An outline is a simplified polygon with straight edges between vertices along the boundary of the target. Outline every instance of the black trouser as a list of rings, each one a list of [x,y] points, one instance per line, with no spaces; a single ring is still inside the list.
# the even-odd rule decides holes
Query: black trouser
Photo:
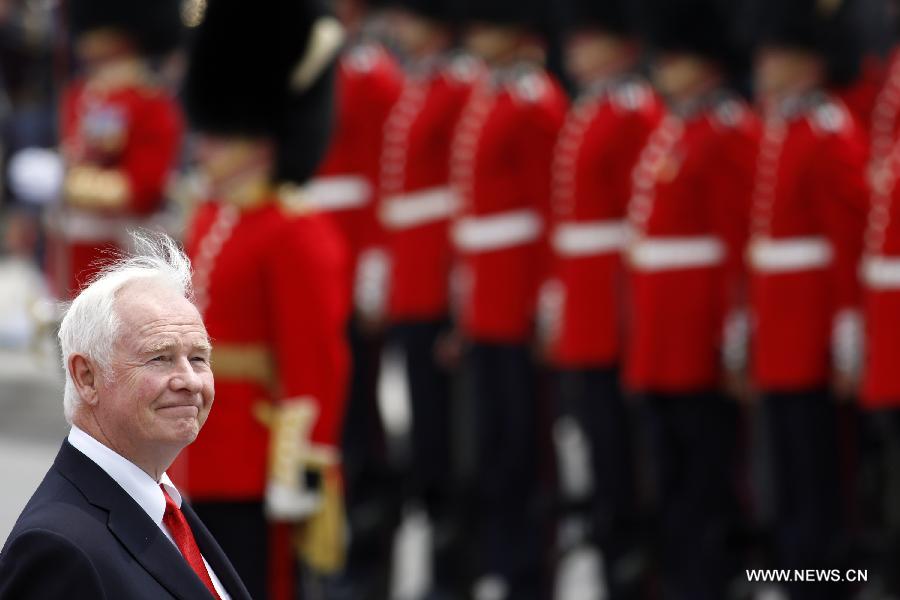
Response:
[[[602,551],[607,582],[608,596],[611,600],[632,597],[637,583],[625,570],[624,560],[637,548],[638,517],[633,450],[633,425],[620,387],[618,370],[614,368],[577,369],[560,370],[558,377],[559,416],[568,416],[576,421],[589,442],[591,470],[593,488],[590,500],[590,520],[593,540]]]
[[[542,587],[541,572],[541,548],[545,527],[538,501],[538,449],[536,391],[536,374],[529,347],[523,344],[472,343],[466,353],[464,364],[467,401],[471,402],[476,446],[473,479],[473,510],[477,575],[497,575],[503,578],[508,586],[507,599],[526,600],[540,597]]]
[[[350,536],[345,573],[335,581],[328,597],[334,600],[379,600],[387,598],[394,533],[399,520],[401,496],[398,483],[391,467],[386,436],[377,400],[377,384],[381,362],[382,335],[363,331],[357,319],[353,319],[349,326],[352,367],[342,433],[342,464],[344,476],[346,509]]]
[[[656,477],[659,556],[661,563],[663,598],[676,600],[721,600],[726,597],[726,587],[738,568],[737,552],[733,540],[739,514],[735,491],[738,406],[715,390],[703,393],[681,394],[648,394],[644,396]]]
[[[453,415],[451,404],[451,374],[436,361],[436,346],[441,335],[449,331],[450,325],[448,319],[437,319],[432,321],[404,322],[393,325],[388,333],[389,341],[404,352],[411,409],[410,451],[406,469],[407,493],[421,501],[431,521],[433,534],[432,579],[435,587],[446,590],[459,585],[460,574],[459,561],[456,550],[459,524],[454,510],[459,500],[456,496],[456,473],[451,446]]]
[[[269,597],[269,524],[265,517],[262,502],[246,501],[248,502],[192,502],[191,506],[216,540],[232,564],[254,600],[264,600]]]
[[[775,547],[778,569],[829,569],[841,567],[837,546],[841,528],[838,452],[835,405],[826,389],[795,392],[765,393],[763,399],[771,435],[776,517]],[[788,587],[792,600],[810,599],[823,600],[842,597],[842,586],[833,583],[793,582]]]
[[[862,534],[861,546],[863,566],[871,567],[870,579],[887,595],[900,596],[900,497],[900,408],[889,408],[863,412],[861,416],[862,432],[862,463],[860,471],[860,498]],[[861,565],[848,565],[855,568]]]

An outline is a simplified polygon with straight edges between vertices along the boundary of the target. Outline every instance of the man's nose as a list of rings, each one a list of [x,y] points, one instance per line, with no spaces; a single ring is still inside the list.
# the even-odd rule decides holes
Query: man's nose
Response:
[[[195,371],[194,366],[188,358],[180,358],[176,363],[176,372],[171,380],[171,385],[174,391],[185,390],[194,393],[198,393],[202,390],[203,384],[201,376]]]

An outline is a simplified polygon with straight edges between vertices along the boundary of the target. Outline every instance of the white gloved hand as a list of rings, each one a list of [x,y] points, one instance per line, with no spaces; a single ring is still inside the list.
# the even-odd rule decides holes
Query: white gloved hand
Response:
[[[355,274],[354,295],[354,302],[357,309],[365,319],[372,321],[380,321],[384,316],[386,310],[387,296],[387,290],[390,266],[388,255],[382,248],[370,248],[360,253]]]

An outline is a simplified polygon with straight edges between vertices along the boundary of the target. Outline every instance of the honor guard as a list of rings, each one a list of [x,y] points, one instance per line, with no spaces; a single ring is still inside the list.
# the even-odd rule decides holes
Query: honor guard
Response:
[[[895,139],[891,151],[887,152],[873,172],[875,178],[865,238],[861,275],[864,289],[865,345],[865,366],[860,395],[865,430],[862,477],[864,502],[861,513],[865,523],[876,531],[874,550],[878,560],[874,570],[883,594],[900,594],[900,583],[892,566],[900,556],[900,524],[888,506],[896,506],[900,471],[900,373],[896,367],[900,356],[900,188],[896,180],[900,172],[900,147]]]
[[[871,201],[864,241],[864,253],[860,271],[864,289],[865,363],[860,394],[864,429],[860,497],[862,501],[860,515],[869,545],[863,550],[873,553],[875,558],[870,586],[884,595],[900,595],[900,582],[892,566],[900,557],[900,525],[891,507],[897,505],[900,480],[900,372],[896,368],[900,352],[900,259],[900,187],[896,184],[900,169],[900,148],[898,134],[900,103],[900,49],[895,49],[891,56],[887,77],[873,109],[869,168]]]
[[[175,100],[159,82],[148,61],[165,55],[177,48],[182,32],[180,5],[176,0],[121,2],[114,0],[74,0],[67,5],[69,22],[74,36],[74,49],[82,73],[63,90],[60,111],[60,144],[65,167],[61,208],[51,215],[48,267],[57,296],[71,298],[96,270],[99,261],[124,246],[128,228],[161,226],[154,217],[163,209],[166,184],[179,149],[182,130],[181,115]]]
[[[451,184],[461,203],[450,233],[459,267],[458,325],[467,345],[462,367],[473,412],[476,471],[473,475],[477,581],[474,592],[475,598],[535,599],[540,592],[541,515],[536,499],[538,489],[536,379],[531,353],[537,287],[547,268],[546,228],[550,210],[552,153],[568,102],[558,84],[539,64],[543,50],[537,39],[543,3],[493,0],[469,5],[464,46],[487,63],[490,71],[476,82],[458,124],[451,149]]]
[[[752,363],[753,382],[761,394],[771,436],[776,516],[775,555],[780,568],[827,568],[836,565],[841,517],[839,495],[835,397],[852,395],[861,365],[862,330],[858,270],[868,198],[865,182],[865,138],[844,106],[821,89],[853,80],[858,67],[859,46],[847,3],[819,0],[785,3],[773,1],[759,3],[755,76],[765,116],[752,211],[751,238],[747,253],[754,325]],[[821,586],[798,583],[789,587],[791,599],[839,597],[840,585]]]
[[[378,380],[381,358],[385,296],[385,257],[382,228],[377,218],[378,183],[383,132],[388,114],[399,96],[403,83],[402,71],[390,53],[369,31],[376,7],[365,0],[339,0],[333,5],[349,36],[337,67],[335,90],[336,120],[326,156],[306,188],[308,200],[335,224],[349,252],[348,290],[352,299],[352,314],[348,328],[351,354],[351,371],[341,443],[345,481],[348,525],[350,529],[347,565],[334,587],[347,590],[348,598],[378,598],[387,594],[393,534],[400,510],[393,468],[377,399]]]
[[[892,150],[900,127],[900,45],[896,45],[891,52],[887,61],[885,76],[880,90],[877,94],[872,109],[869,125],[869,169],[870,185],[873,190],[883,187],[875,177],[887,173],[880,168]]]
[[[455,551],[458,544],[458,495],[451,443],[454,418],[451,408],[451,365],[440,357],[440,350],[450,335],[449,282],[453,255],[449,237],[449,225],[460,201],[450,186],[450,153],[454,132],[475,81],[482,75],[482,66],[477,59],[451,50],[455,38],[457,17],[452,0],[404,0],[394,3],[392,27],[400,50],[406,58],[406,78],[401,96],[386,119],[382,147],[378,217],[384,231],[387,268],[386,318],[389,342],[404,354],[411,409],[410,447],[405,467],[406,491],[410,498],[422,503],[434,530],[431,552],[432,598],[447,598],[460,583],[460,558]]]
[[[346,27],[353,35],[343,52],[338,66],[336,86],[337,111],[335,129],[325,158],[307,187],[309,201],[335,221],[349,248],[353,278],[354,307],[361,318],[374,323],[383,319],[385,306],[384,255],[381,230],[376,212],[381,150],[385,122],[402,89],[403,74],[393,57],[377,40],[365,34],[361,15],[350,16],[350,11],[344,10]],[[343,0],[343,4],[350,4],[355,0]]]
[[[626,209],[631,189],[631,173],[651,131],[658,125],[664,109],[656,93],[637,71],[642,52],[634,6],[619,0],[571,2],[564,61],[579,90],[557,140],[553,160],[552,222],[549,235],[552,257],[551,277],[542,287],[539,303],[539,329],[551,363],[558,371],[556,438],[562,501],[567,505],[587,504],[592,542],[602,551],[610,599],[627,598],[635,582],[627,580],[625,563],[634,558],[637,519],[631,424],[620,388],[619,369],[621,363],[624,279],[621,256],[627,238]],[[588,442],[591,485],[578,484],[577,458],[569,441],[580,436]]]
[[[654,83],[666,99],[669,111],[648,139],[635,168],[628,216],[631,232],[626,258],[629,274],[629,316],[625,374],[627,387],[645,403],[655,464],[660,554],[664,598],[693,599],[722,599],[738,565],[736,551],[730,544],[739,518],[735,484],[738,408],[723,386],[729,371],[740,369],[739,340],[730,339],[729,324],[740,320],[742,267],[760,124],[745,102],[729,88],[745,68],[744,55],[734,41],[735,18],[730,3],[713,0],[651,1],[652,15],[648,23],[655,59],[652,68]]]
[[[340,568],[344,544],[338,446],[349,359],[344,335],[349,306],[346,251],[333,225],[312,206],[303,187],[324,153],[330,131],[334,64],[344,33],[338,22],[313,2],[257,1],[250,11],[242,0],[210,0],[193,40],[184,91],[187,114],[198,135],[198,160],[209,185],[209,199],[198,206],[187,231],[186,247],[194,266],[195,301],[215,342],[212,359],[218,402],[216,416],[207,422],[204,438],[179,457],[177,474],[197,510],[230,557],[254,598],[294,598],[293,567],[297,550],[308,571],[327,574]]]

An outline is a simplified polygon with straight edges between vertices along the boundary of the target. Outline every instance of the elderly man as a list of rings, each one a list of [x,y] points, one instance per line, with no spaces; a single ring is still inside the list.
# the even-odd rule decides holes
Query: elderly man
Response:
[[[59,335],[66,374],[65,415],[73,427],[47,475],[24,510],[0,554],[0,599],[102,598],[159,599],[251,598],[225,554],[167,476],[166,470],[185,446],[194,442],[208,415],[215,397],[208,335],[192,297],[190,262],[167,236],[156,240],[135,235],[138,254],[106,267],[74,300],[62,322]]]

